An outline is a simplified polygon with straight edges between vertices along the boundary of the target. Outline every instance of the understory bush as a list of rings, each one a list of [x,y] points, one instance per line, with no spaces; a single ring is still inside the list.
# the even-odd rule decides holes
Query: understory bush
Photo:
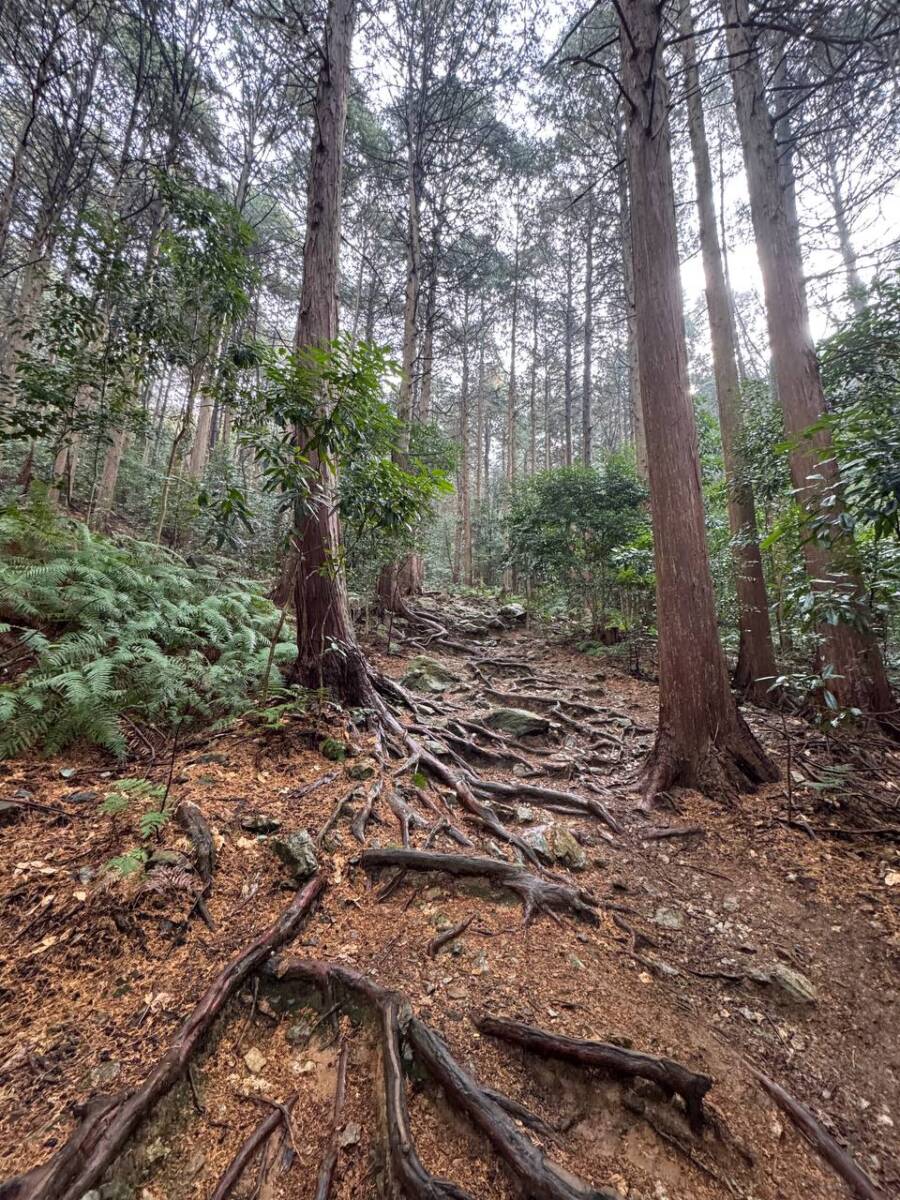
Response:
[[[93,533],[81,522],[58,518],[45,498],[37,495],[26,508],[8,507],[0,513],[0,757],[9,757],[33,747],[52,753],[79,739],[95,744],[121,756],[127,751],[126,728],[155,727],[167,731],[201,722],[206,725],[237,714],[251,705],[253,692],[269,673],[272,686],[281,684],[278,666],[294,657],[293,631],[280,623],[280,614],[254,582],[232,576],[219,577],[214,564],[198,569],[176,553],[132,538],[106,538]]]

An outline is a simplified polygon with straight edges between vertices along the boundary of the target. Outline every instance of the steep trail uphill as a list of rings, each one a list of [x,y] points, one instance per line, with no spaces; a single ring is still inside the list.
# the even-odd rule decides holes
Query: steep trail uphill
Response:
[[[642,813],[628,785],[653,732],[655,689],[608,662],[544,640],[509,614],[506,629],[457,611],[454,635],[371,655],[397,717],[422,744],[422,756],[405,755],[394,730],[381,746],[334,708],[243,727],[176,754],[171,794],[180,818],[164,827],[149,870],[112,882],[99,868],[133,836],[96,808],[111,783],[107,765],[40,762],[6,767],[1,852],[3,892],[0,1196],[163,1200],[199,1197],[367,1197],[700,1200],[893,1195],[900,1181],[897,854],[884,832],[824,837],[823,791],[802,786],[822,776],[813,745],[804,758],[802,725],[751,711],[753,727],[782,758],[784,729],[795,733],[790,825],[784,784],[730,806],[684,792],[656,812]],[[773,1079],[813,1112],[812,1148],[765,1082]],[[488,828],[427,765],[430,754],[462,778],[493,827]],[[885,748],[876,768],[890,801],[897,762]],[[169,762],[132,769],[165,784]]]

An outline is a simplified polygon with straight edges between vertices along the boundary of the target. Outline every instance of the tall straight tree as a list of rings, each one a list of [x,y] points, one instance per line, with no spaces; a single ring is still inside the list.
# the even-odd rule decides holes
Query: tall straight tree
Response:
[[[296,336],[296,350],[326,345],[337,336],[341,197],[344,141],[356,0],[329,0],[316,94],[307,199],[307,223],[303,260],[303,277]],[[371,699],[371,685],[365,661],[355,639],[340,560],[340,534],[334,499],[335,482],[330,465],[309,451],[310,465],[318,472],[310,511],[298,511],[295,533],[296,559],[294,582],[298,653],[292,676],[307,687],[330,687],[347,704],[361,704]],[[299,446],[304,444],[304,430],[295,431]]]
[[[728,511],[732,542],[740,629],[739,654],[733,682],[741,693],[758,703],[766,701],[776,669],[767,596],[760,551],[752,487],[744,478],[739,458],[743,424],[741,393],[730,295],[727,287],[717,229],[713,180],[707,138],[690,0],[683,0],[681,11],[681,46],[684,59],[689,131],[694,164],[699,230],[723,454],[728,494]]]
[[[583,466],[590,466],[592,457],[592,365],[593,343],[593,247],[594,225],[593,195],[589,192],[586,221],[585,287],[584,295],[585,315],[583,346],[582,426],[581,449],[581,458]]]
[[[779,142],[768,105],[756,34],[751,26],[746,0],[722,0],[734,97],[750,196],[751,212],[764,289],[768,329],[776,387],[787,433],[794,443],[789,458],[795,497],[808,515],[836,529],[841,508],[832,501],[839,492],[839,470],[828,431],[820,426],[814,434],[806,433],[825,413],[825,400],[809,324],[800,238],[789,153]],[[886,714],[894,707],[878,644],[868,623],[854,540],[842,531],[831,542],[815,535],[803,539],[804,562],[814,594],[841,589],[853,610],[853,620],[823,621],[820,630],[822,664],[831,665],[837,676],[829,685],[841,703],[872,713]]]
[[[648,460],[654,540],[659,641],[660,711],[656,741],[644,767],[643,782],[646,800],[673,785],[695,786],[714,793],[725,781],[742,788],[777,778],[777,771],[741,717],[730,689],[725,660],[718,639],[714,594],[706,541],[696,427],[690,395],[679,270],[667,107],[668,97],[662,55],[661,5],[655,0],[631,0],[621,5],[622,86],[627,98],[627,139],[630,168],[636,326],[639,345],[640,382]]]

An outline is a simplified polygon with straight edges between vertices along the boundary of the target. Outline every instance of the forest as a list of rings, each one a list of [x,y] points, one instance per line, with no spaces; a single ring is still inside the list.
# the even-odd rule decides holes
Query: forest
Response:
[[[0,0],[0,1200],[782,1200],[890,1200],[900,1186],[900,4],[889,0]]]

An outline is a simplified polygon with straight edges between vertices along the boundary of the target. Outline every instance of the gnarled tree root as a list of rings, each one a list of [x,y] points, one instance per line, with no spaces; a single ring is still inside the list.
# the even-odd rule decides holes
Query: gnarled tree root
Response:
[[[518,864],[488,858],[410,849],[372,849],[361,852],[358,861],[368,872],[394,867],[403,871],[442,872],[461,877],[478,877],[485,878],[518,895],[522,901],[527,924],[537,912],[567,911],[591,923],[597,923],[597,900],[587,891],[575,888],[554,878],[536,876]]]
[[[604,821],[613,832],[620,835],[624,833],[624,829],[603,804],[590,797],[582,797],[570,792],[546,788],[520,781],[513,784],[494,780],[472,778],[472,786],[477,791],[506,796],[511,798],[525,796],[537,806],[571,815],[591,816]]]
[[[293,1093],[283,1104],[276,1107],[262,1120],[243,1142],[220,1178],[209,1200],[226,1200],[239,1182],[244,1171],[254,1156],[284,1121],[297,1099],[297,1093]]]
[[[698,1132],[704,1124],[703,1099],[713,1083],[709,1076],[695,1072],[672,1060],[626,1049],[614,1044],[571,1038],[514,1021],[483,1016],[475,1022],[479,1032],[520,1046],[543,1057],[561,1059],[592,1068],[598,1068],[630,1078],[639,1077],[652,1081],[668,1095],[679,1094],[683,1099],[691,1127]]]
[[[808,1109],[762,1072],[751,1068],[753,1074],[766,1092],[789,1117],[814,1148],[831,1166],[860,1200],[885,1200],[885,1194],[835,1141],[827,1131]]]
[[[168,1050],[140,1087],[132,1092],[105,1099],[92,1107],[65,1145],[47,1162],[0,1185],[1,1200],[78,1200],[99,1182],[139,1126],[185,1072],[192,1057],[227,1002],[250,975],[260,968],[272,952],[294,936],[326,885],[325,875],[318,875],[305,884],[275,923],[251,942],[242,953],[217,974],[175,1036]]]
[[[329,998],[341,990],[372,1007],[378,1018],[382,1078],[381,1113],[387,1150],[387,1169],[398,1192],[411,1200],[472,1200],[468,1194],[454,1184],[431,1175],[420,1161],[411,1135],[401,1057],[401,1040],[405,1040],[418,1061],[441,1087],[450,1103],[486,1138],[520,1184],[525,1195],[536,1200],[620,1200],[614,1191],[596,1190],[548,1161],[539,1147],[522,1132],[505,1109],[499,1105],[455,1059],[435,1031],[410,1014],[405,998],[380,987],[367,977],[340,964],[285,956],[271,960],[264,973],[279,982],[300,982],[311,985]]]

